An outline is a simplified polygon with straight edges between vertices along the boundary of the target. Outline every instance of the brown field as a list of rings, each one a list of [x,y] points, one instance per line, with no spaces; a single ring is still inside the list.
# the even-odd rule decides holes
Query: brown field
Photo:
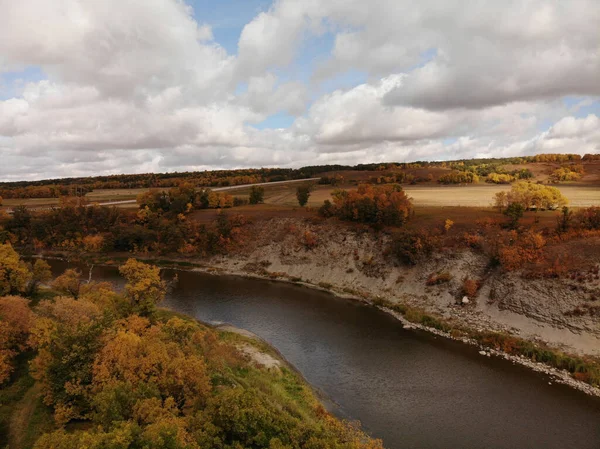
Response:
[[[502,190],[506,191],[510,191],[510,185],[505,185],[501,186],[495,185],[475,185],[473,186],[406,186],[405,190],[409,196],[413,198],[414,206],[430,206],[445,207],[456,206],[479,207],[487,207],[491,205],[493,201],[494,194]],[[557,187],[569,201],[569,205],[573,207],[587,207],[595,205],[600,205],[600,188],[574,185],[562,185]]]
[[[310,218],[315,216],[315,212],[309,208],[303,208],[298,206],[294,207],[289,206],[266,204],[247,205],[224,210],[228,215],[240,214],[253,221],[266,220],[273,218]],[[205,209],[193,211],[190,215],[189,218],[203,224],[208,224],[214,222],[221,211],[218,209]]]
[[[487,218],[491,218],[500,221],[505,221],[506,217],[495,209],[488,207],[472,207],[458,206],[454,207],[422,206],[417,205],[414,209],[414,214],[409,223],[410,227],[418,229],[431,229],[434,227],[442,228],[446,219],[450,220],[454,223],[452,229],[459,234],[473,230],[473,224],[482,219]],[[525,213],[521,221],[522,225],[531,226],[535,225],[538,227],[552,227],[556,225],[556,219],[560,212],[554,211],[543,211],[535,212],[531,211]]]
[[[137,195],[145,192],[150,189],[144,188],[139,188],[137,189],[98,189],[88,193],[85,196],[88,201],[93,202],[113,201],[126,200],[136,199]]]
[[[6,208],[11,209],[16,206],[23,205],[30,208],[43,207],[49,207],[54,205],[58,205],[60,199],[56,198],[32,198],[28,199],[4,199],[2,202],[2,208],[5,209]]]

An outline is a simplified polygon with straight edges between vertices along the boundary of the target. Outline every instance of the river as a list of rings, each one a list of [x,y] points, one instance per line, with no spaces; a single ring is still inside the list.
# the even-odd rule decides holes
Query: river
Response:
[[[162,305],[207,322],[226,322],[254,332],[279,350],[325,398],[332,412],[341,417],[361,421],[365,430],[375,437],[382,438],[387,448],[479,448],[483,449],[554,448],[600,449],[600,400],[555,383],[548,377],[501,359],[480,356],[476,348],[419,331],[405,329],[397,320],[373,307],[295,285],[227,276],[217,276],[185,271],[177,273],[179,280]],[[123,283],[114,267],[94,267],[93,280],[109,280],[122,287]],[[64,262],[50,261],[56,275],[68,265]],[[166,277],[172,277],[175,272],[166,269]]]

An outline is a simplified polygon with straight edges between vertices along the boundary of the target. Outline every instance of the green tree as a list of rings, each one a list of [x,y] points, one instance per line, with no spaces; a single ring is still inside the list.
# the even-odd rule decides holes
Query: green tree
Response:
[[[38,290],[40,284],[48,282],[52,279],[52,275],[51,271],[50,266],[47,262],[39,258],[33,265],[31,269],[31,279],[28,288],[28,295],[32,296],[36,294]]]
[[[6,229],[14,235],[19,243],[26,243],[30,237],[31,231],[31,214],[25,206],[20,205],[14,208],[12,218],[6,225]]]
[[[310,196],[310,192],[311,192],[310,186],[300,186],[297,188],[296,195],[297,199],[300,206],[302,206],[302,207],[306,205]]]
[[[561,211],[561,214],[557,218],[557,229],[559,233],[565,232],[569,229],[573,216],[573,212],[566,206],[564,206]]]
[[[521,203],[510,203],[507,207],[504,213],[509,219],[509,226],[514,229],[518,226],[518,223],[524,214],[525,208]]]
[[[256,204],[263,203],[264,201],[264,188],[260,186],[252,186],[250,192],[249,203],[252,204]]]

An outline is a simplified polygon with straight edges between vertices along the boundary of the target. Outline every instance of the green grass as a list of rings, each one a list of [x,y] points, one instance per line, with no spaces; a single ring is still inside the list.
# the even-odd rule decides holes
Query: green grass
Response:
[[[300,373],[283,361],[284,365],[278,370],[264,370],[248,365],[231,371],[229,380],[245,388],[255,389],[268,396],[270,401],[284,405],[284,408],[294,415],[300,417],[305,421],[311,422],[316,420],[314,413],[319,403],[309,384],[303,379]],[[233,332],[217,330],[220,340],[226,344],[235,346],[242,344],[252,345],[261,352],[271,355],[274,359],[282,360],[281,354],[265,341],[258,338],[252,338]],[[164,321],[176,317],[189,321],[197,322],[199,321],[187,315],[166,309],[159,309],[156,315],[157,319]],[[207,325],[200,322],[201,327]]]

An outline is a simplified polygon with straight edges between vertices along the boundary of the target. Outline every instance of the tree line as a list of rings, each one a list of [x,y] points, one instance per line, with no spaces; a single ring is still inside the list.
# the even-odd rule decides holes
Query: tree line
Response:
[[[457,172],[447,176],[442,183],[473,183],[472,175],[467,175],[462,172],[474,173],[479,177],[486,177],[492,173],[503,174],[501,166],[508,164],[522,164],[542,162],[567,164],[598,161],[599,155],[589,154],[582,156],[575,154],[537,154],[539,155],[507,158],[467,159],[448,161],[420,161],[400,163],[394,162],[348,165],[323,165],[307,166],[296,169],[271,168],[159,173],[131,174],[70,178],[62,178],[33,181],[0,182],[0,196],[9,199],[44,198],[56,198],[69,195],[81,195],[97,189],[167,188],[178,187],[184,184],[191,184],[197,187],[221,187],[287,180],[304,179],[323,175],[323,179],[335,179],[336,175],[328,176],[327,173],[342,171],[396,171],[436,167],[449,168]],[[422,179],[406,173],[404,179],[396,179],[392,182],[410,183],[427,181],[426,176]],[[528,179],[527,170],[520,173],[508,173],[518,179]]]

